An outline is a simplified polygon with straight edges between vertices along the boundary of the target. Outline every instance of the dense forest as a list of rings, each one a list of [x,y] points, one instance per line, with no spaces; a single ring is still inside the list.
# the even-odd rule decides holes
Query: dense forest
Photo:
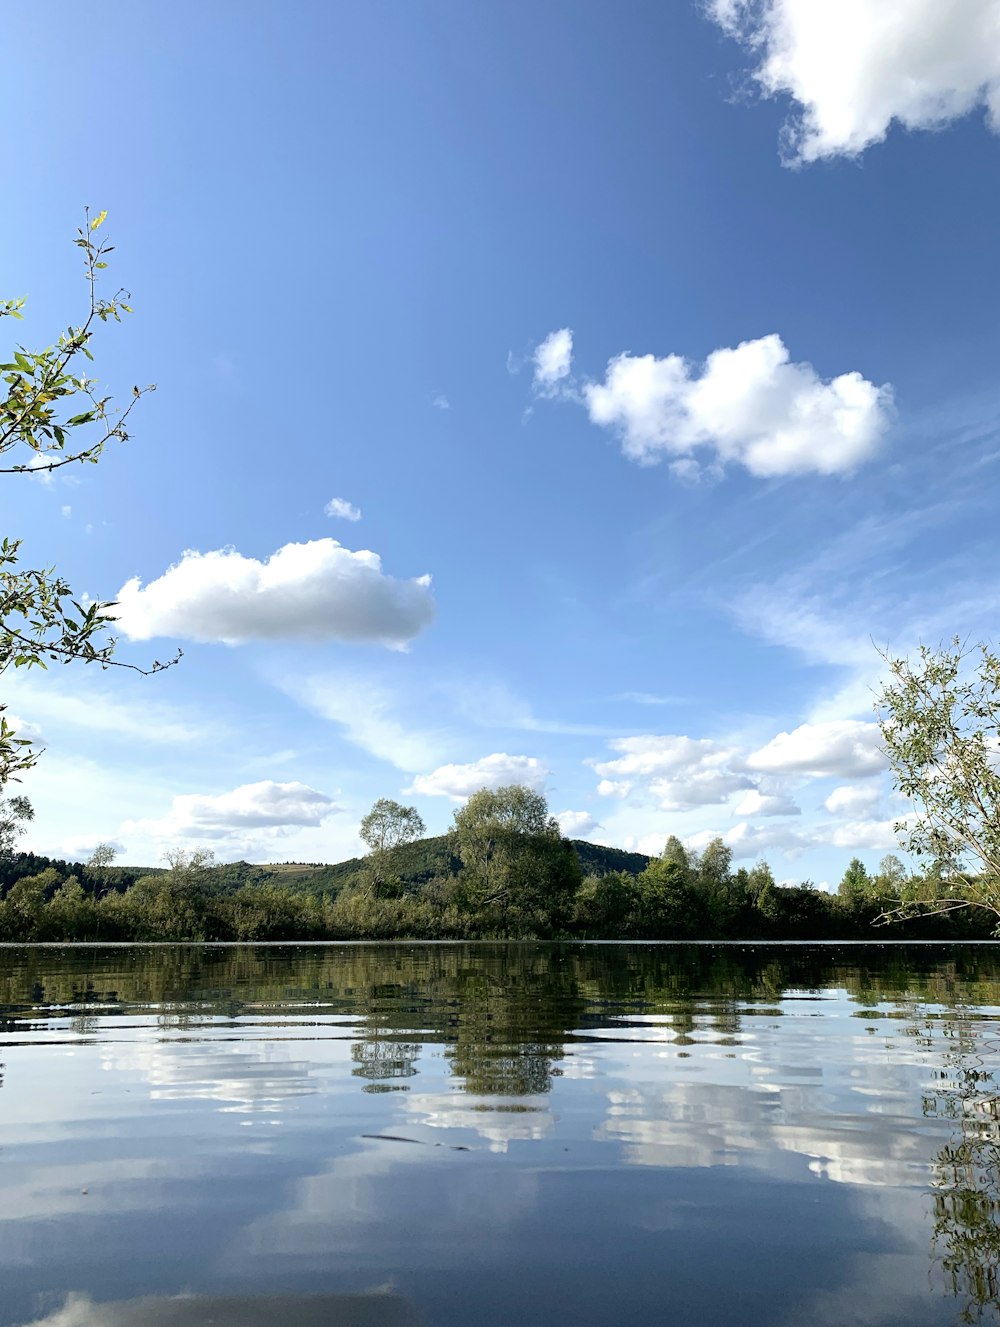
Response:
[[[741,939],[983,939],[992,937],[997,916],[986,908],[948,908],[952,886],[936,867],[918,877],[908,873],[896,856],[886,856],[875,875],[853,858],[834,895],[807,883],[778,885],[766,861],[734,869],[731,850],[718,838],[696,854],[672,837],[656,859],[563,838],[539,794],[515,787],[477,792],[456,815],[450,835],[415,838],[425,828],[413,809],[381,800],[361,825],[369,854],[336,865],[217,863],[209,852],[171,852],[164,868],[123,868],[99,851],[89,863],[75,863],[7,850],[0,854],[0,941],[219,941],[418,938],[425,939],[619,939],[646,940]]]

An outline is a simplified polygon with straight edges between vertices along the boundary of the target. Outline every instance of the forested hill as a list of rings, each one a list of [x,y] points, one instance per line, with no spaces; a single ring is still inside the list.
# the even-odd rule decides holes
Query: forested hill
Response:
[[[352,858],[336,864],[296,863],[255,865],[245,862],[223,863],[213,868],[205,883],[220,893],[227,893],[248,884],[271,883],[312,894],[337,893],[365,866],[363,858]],[[449,835],[443,835],[420,840],[393,850],[390,868],[404,886],[415,888],[437,877],[457,875],[463,864],[453,851]],[[89,874],[85,865],[40,856],[33,853],[14,853],[5,859],[0,858],[0,897],[18,879],[54,868],[60,882],[73,874],[89,887]],[[581,840],[571,840],[584,876],[623,871],[638,876],[652,860],[645,855],[597,845]],[[141,877],[162,872],[161,867],[105,867],[102,886],[123,891]]]
[[[396,848],[392,854],[391,869],[404,885],[416,887],[434,878],[459,874],[463,865],[455,852],[449,835],[427,838]],[[267,879],[288,887],[300,887],[310,892],[337,891],[364,867],[364,858],[352,858],[333,865],[288,863],[254,868],[257,880]],[[583,875],[602,875],[622,870],[636,876],[646,869],[651,859],[647,856],[580,840],[570,840],[580,861]]]

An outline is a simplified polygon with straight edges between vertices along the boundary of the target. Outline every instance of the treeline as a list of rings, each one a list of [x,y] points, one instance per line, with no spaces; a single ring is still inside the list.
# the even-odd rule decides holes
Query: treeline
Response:
[[[412,809],[381,799],[362,824],[370,853],[332,881],[326,870],[304,877],[242,863],[216,865],[210,853],[172,853],[165,869],[137,874],[111,865],[106,855],[84,865],[48,861],[38,870],[24,869],[43,861],[25,853],[0,864],[0,941],[193,941],[561,938],[659,940],[983,939],[991,937],[997,918],[987,911],[968,908],[896,919],[879,927],[888,912],[925,911],[948,896],[948,882],[931,872],[915,878],[891,855],[872,876],[857,858],[850,863],[835,896],[806,884],[779,887],[767,863],[734,869],[731,850],[717,838],[698,855],[671,837],[658,859],[636,858],[643,868],[586,873],[575,845],[562,837],[540,794],[514,786],[477,792],[456,814],[454,830],[443,840],[413,840],[424,826]]]

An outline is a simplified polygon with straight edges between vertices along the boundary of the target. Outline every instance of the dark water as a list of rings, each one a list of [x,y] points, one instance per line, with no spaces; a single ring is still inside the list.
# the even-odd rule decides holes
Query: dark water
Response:
[[[1000,1181],[1000,952],[994,949],[456,945],[0,950],[0,1323],[64,1327],[459,1327],[532,1327],[536,1324],[928,1325],[998,1321]]]

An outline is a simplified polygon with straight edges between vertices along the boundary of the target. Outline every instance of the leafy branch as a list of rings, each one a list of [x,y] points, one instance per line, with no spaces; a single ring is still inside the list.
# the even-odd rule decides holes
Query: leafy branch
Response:
[[[120,288],[110,300],[98,295],[98,281],[114,246],[96,236],[107,215],[103,210],[92,221],[87,210],[85,227],[78,230],[75,243],[83,253],[89,300],[85,321],[78,327],[70,326],[54,345],[35,353],[19,345],[10,362],[0,363],[0,378],[7,391],[0,398],[0,459],[27,448],[31,458],[0,467],[0,474],[45,474],[73,463],[96,463],[109,441],[128,442],[127,420],[139,399],[155,387],[134,388],[125,408],[114,408],[111,396],[99,394],[96,381],[77,371],[78,357],[94,360],[89,344],[99,323],[121,322],[122,314],[132,312],[127,291]],[[0,675],[9,668],[48,667],[49,663],[94,662],[103,669],[115,667],[150,676],[177,663],[182,651],[147,668],[115,659],[116,638],[105,633],[115,620],[115,602],[87,601],[74,597],[71,586],[51,568],[24,569],[19,566],[21,539],[4,537],[0,546]],[[18,737],[3,713],[6,707],[0,702],[0,787],[32,766],[40,754],[26,737]],[[22,318],[23,298],[0,301],[0,317]],[[73,412],[83,396],[88,408]]]

